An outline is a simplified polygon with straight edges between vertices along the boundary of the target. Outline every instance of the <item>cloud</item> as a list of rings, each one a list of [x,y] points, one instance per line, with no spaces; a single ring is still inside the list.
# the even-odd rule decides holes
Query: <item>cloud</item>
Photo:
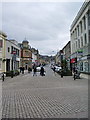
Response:
[[[41,54],[46,54],[50,55],[54,50],[56,54],[57,49],[62,49],[66,43],[70,40],[69,32],[71,23],[75,16],[81,6],[82,3],[77,2],[77,3],[56,3],[48,3],[50,2],[44,3],[31,3],[21,2],[13,3],[9,2],[11,3],[3,3],[2,10],[2,22],[3,20],[2,27],[3,31],[7,34],[9,39],[14,38],[12,39],[16,39],[19,42],[23,41],[25,37],[28,39],[32,47],[34,46],[39,50]]]

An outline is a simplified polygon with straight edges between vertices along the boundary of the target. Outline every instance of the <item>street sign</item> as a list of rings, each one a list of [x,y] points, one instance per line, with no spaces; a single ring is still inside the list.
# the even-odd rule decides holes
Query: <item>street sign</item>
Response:
[[[16,54],[16,51],[13,51],[12,54]]]

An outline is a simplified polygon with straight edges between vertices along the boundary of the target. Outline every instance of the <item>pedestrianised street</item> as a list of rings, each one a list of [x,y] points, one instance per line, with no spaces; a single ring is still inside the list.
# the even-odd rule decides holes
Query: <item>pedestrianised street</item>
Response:
[[[38,71],[37,76],[32,76],[32,73],[28,73],[26,70],[25,74],[20,74],[19,76],[11,78],[6,78],[4,82],[2,84],[2,107],[3,105],[2,114],[2,118],[87,118],[88,116],[88,80],[83,78],[74,80],[72,76],[64,76],[62,79],[61,76],[57,74],[55,75],[48,65],[45,67],[46,73],[46,75],[42,77],[42,76],[39,75],[39,73]]]

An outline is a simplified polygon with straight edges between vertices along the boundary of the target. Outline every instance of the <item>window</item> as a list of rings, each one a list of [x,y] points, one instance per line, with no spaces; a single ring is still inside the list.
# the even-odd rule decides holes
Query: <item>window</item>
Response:
[[[11,46],[11,53],[13,53],[13,46]]]
[[[89,66],[88,62],[85,62],[84,65],[84,72],[88,72],[89,70]]]
[[[80,65],[80,71],[83,71],[83,62],[81,62]]]
[[[81,37],[81,45],[83,48],[83,37]]]
[[[88,16],[88,23],[90,27],[90,11],[89,9]]]
[[[77,45],[77,40],[76,43],[76,50],[78,46]]]
[[[78,31],[78,37],[79,35],[79,26],[77,27]]]
[[[80,48],[80,39],[78,39],[78,48]]]
[[[86,20],[85,15],[83,19],[84,21],[84,30],[86,30]]]
[[[82,20],[80,23],[81,32],[82,34]]]
[[[8,52],[10,52],[10,47],[8,47]]]
[[[0,59],[0,71],[2,67],[2,61]]]
[[[90,29],[89,31],[89,44],[90,42]]]
[[[4,47],[3,46],[3,40],[0,39],[0,48]]]
[[[87,38],[86,33],[84,36],[85,44],[87,44]]]

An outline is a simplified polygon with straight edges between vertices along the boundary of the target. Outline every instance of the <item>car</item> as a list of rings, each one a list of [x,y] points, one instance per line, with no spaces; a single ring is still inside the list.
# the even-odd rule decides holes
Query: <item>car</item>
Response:
[[[38,67],[36,68],[37,72],[40,72],[41,68],[42,67]]]
[[[61,71],[61,67],[55,66],[55,70],[56,72],[60,72]]]

